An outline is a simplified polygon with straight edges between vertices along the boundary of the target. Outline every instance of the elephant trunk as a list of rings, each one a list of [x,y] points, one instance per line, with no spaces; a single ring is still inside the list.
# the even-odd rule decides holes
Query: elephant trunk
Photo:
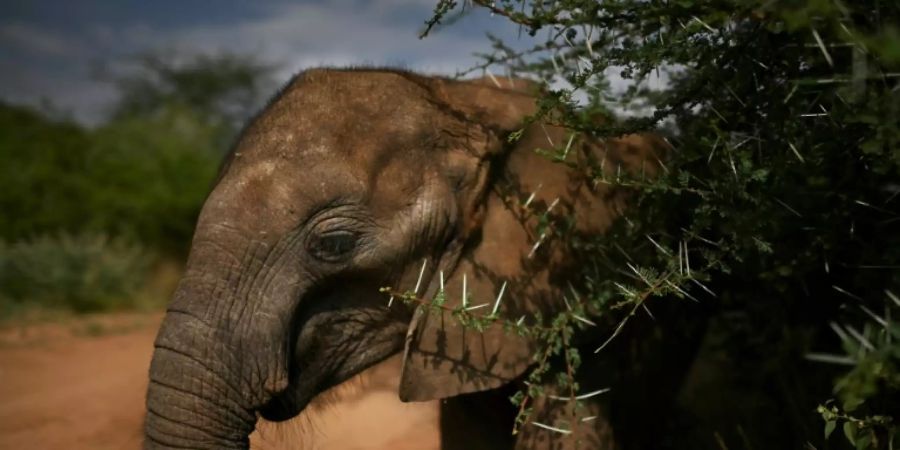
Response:
[[[248,437],[257,421],[253,409],[253,396],[237,385],[237,378],[230,374],[221,358],[213,355],[216,344],[198,337],[216,334],[206,332],[198,333],[198,329],[207,331],[207,326],[191,315],[170,310],[162,326],[156,345],[150,369],[150,378],[147,396],[147,412],[145,424],[145,449],[189,448],[204,449],[249,449]]]
[[[256,259],[212,266],[203,262],[222,259],[222,251],[215,245],[194,246],[185,275],[171,302],[157,337],[150,369],[146,403],[145,448],[241,449],[249,446],[248,436],[254,430],[258,412],[288,387],[288,360],[291,323],[289,319],[291,304],[286,298],[296,298],[297,290],[257,289],[252,281],[247,281],[248,290],[241,290],[243,267],[257,263]],[[282,282],[275,273],[276,286],[298,286],[294,279]],[[266,279],[270,274],[263,270],[257,273],[260,279]],[[281,305],[276,310],[266,305]],[[254,304],[247,297],[258,299]]]

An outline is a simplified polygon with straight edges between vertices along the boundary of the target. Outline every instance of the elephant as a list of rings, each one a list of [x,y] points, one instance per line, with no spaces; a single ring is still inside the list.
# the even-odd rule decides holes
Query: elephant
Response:
[[[533,83],[525,80],[453,80],[387,68],[310,69],[295,76],[241,132],[200,212],[185,269],[156,338],[146,399],[145,448],[244,449],[259,417],[278,422],[297,416],[317,394],[402,351],[403,364],[399,395],[404,402],[444,399],[441,406],[442,448],[628,448],[630,419],[639,416],[644,436],[655,413],[617,414],[635,403],[662,405],[675,394],[675,381],[637,383],[622,402],[600,395],[580,407],[595,420],[575,424],[570,436],[527,424],[515,437],[510,432],[516,412],[507,397],[521,386],[539,344],[532,338],[490,325],[478,333],[453,318],[450,309],[466,302],[482,313],[531,322],[560,311],[574,282],[573,268],[581,263],[566,240],[538,234],[535,226],[549,212],[572,218],[573,232],[589,235],[605,232],[627,207],[629,193],[599,182],[577,164],[556,164],[534,150],[567,144],[567,161],[599,164],[607,171],[657,172],[670,147],[664,138],[651,134],[626,135],[615,139],[573,138],[566,129],[540,121],[527,126],[516,141],[508,139],[537,108]],[[612,369],[631,364],[616,357],[586,361],[582,389],[591,389],[615,382]],[[532,402],[534,421],[548,424],[572,414],[573,405],[546,397]],[[685,370],[687,359],[662,355],[649,364],[674,375]],[[436,310],[426,302],[441,293],[448,308]],[[404,302],[390,295],[408,291],[423,301]],[[626,333],[618,340],[630,349],[635,341]],[[588,336],[577,345],[592,343]]]

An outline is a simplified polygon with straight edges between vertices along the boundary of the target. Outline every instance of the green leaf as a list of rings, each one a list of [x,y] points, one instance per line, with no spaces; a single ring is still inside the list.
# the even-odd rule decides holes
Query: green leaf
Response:
[[[856,442],[856,450],[863,450],[870,447],[870,445],[872,442],[872,434],[865,434],[859,438]]]
[[[824,435],[826,440],[828,439],[833,432],[836,427],[836,421],[832,420],[830,420],[826,422],[825,426]]]
[[[856,424],[850,421],[844,423],[843,427],[843,431],[845,436],[851,445],[856,445],[856,438],[857,428]]]

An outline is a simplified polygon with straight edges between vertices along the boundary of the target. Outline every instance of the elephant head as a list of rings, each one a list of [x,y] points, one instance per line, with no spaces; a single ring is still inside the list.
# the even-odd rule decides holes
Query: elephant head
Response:
[[[275,421],[295,417],[314,396],[405,348],[400,396],[407,400],[427,400],[498,387],[521,375],[531,365],[534,342],[492,326],[481,334],[461,327],[451,317],[390,300],[380,287],[412,292],[427,300],[443,285],[448,306],[460,303],[465,292],[468,305],[491,304],[476,311],[491,312],[495,303],[501,316],[531,319],[536,312],[549,313],[559,308],[573,258],[563,240],[536,233],[536,224],[547,210],[573,218],[578,232],[602,232],[622,209],[623,195],[594,182],[575,165],[556,164],[534,153],[533,148],[568,143],[566,131],[547,125],[531,125],[515,145],[505,138],[537,109],[524,81],[506,90],[481,81],[455,81],[390,70],[310,70],[299,75],[243,130],[199,216],[186,271],[171,302],[157,338],[150,370],[145,438],[147,448],[245,448],[258,416]],[[653,137],[629,136],[606,143],[589,139],[568,141],[572,160],[635,168],[665,144]]]

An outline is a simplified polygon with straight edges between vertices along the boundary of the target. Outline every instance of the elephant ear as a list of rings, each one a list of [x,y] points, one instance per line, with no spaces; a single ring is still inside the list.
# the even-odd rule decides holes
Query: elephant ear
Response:
[[[484,140],[485,146],[468,158],[448,159],[450,173],[465,168],[467,183],[458,195],[462,225],[452,246],[439,260],[424,298],[433,299],[443,279],[444,308],[418,306],[407,332],[399,394],[402,401],[424,401],[495,388],[515,380],[531,366],[538,342],[503,328],[503,322],[534,323],[536,315],[548,317],[564,308],[563,290],[576,262],[563,241],[537,233],[538,223],[549,210],[552,216],[575,218],[578,233],[602,233],[624,207],[625,195],[593,184],[584,172],[552,162],[533,150],[565,144],[569,136],[564,129],[542,124],[531,124],[513,147],[503,146],[506,134],[520,128],[525,116],[535,111],[535,98],[523,92],[534,87],[521,81],[512,89],[500,89],[484,80],[465,82],[442,81],[437,90],[450,107],[463,113],[476,126],[483,126],[496,139]],[[627,137],[605,143],[594,140],[575,140],[570,162],[590,160],[594,164],[605,158],[607,169],[615,172],[617,163],[626,169],[644,166],[645,160],[660,156],[652,150],[661,146],[642,137]],[[501,318],[482,332],[465,326],[449,311],[463,305],[463,297],[473,316],[495,313]],[[500,141],[499,147],[489,145],[492,140]]]

